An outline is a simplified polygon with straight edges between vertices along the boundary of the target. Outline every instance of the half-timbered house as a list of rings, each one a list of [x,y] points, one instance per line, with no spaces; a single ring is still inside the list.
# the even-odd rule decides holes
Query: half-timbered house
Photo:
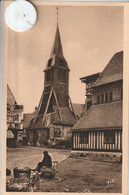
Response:
[[[22,144],[23,127],[22,118],[23,120],[23,114],[22,116],[23,109],[23,105],[18,105],[14,96],[8,85],[7,86],[7,147],[16,147]]]

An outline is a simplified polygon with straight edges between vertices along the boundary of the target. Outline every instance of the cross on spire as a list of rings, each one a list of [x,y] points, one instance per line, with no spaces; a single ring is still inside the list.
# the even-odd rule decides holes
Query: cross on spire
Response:
[[[56,7],[57,19],[57,23],[58,25],[59,15],[59,11],[58,7]]]

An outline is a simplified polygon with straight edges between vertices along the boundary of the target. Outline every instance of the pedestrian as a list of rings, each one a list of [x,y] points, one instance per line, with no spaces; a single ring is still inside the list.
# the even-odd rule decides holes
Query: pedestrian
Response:
[[[40,171],[41,167],[44,167],[42,166],[50,168],[52,167],[52,161],[51,157],[46,150],[45,152],[44,150],[43,154],[44,156],[42,162],[39,162],[37,166],[37,171]]]

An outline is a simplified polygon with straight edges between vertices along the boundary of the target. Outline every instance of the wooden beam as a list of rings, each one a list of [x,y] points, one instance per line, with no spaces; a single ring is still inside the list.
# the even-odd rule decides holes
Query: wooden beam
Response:
[[[77,117],[74,111],[71,99],[68,93],[68,97],[70,101],[71,109],[72,107],[72,112],[73,112],[76,119],[77,121]]]
[[[35,124],[38,114],[40,110],[41,106],[44,96],[44,90],[40,99],[39,105],[38,106],[36,115],[34,119],[34,123],[32,124]]]
[[[52,86],[50,93],[46,107],[43,117],[42,123],[42,125],[46,116],[46,114],[48,110],[48,108],[52,94],[53,90],[53,88]]]
[[[59,106],[58,102],[55,91],[53,90],[54,95],[56,102],[59,113],[60,118],[62,121],[62,116],[61,115]]]
[[[44,92],[43,90],[42,96],[41,96],[39,104],[37,110],[37,112],[38,114],[41,107],[42,102],[44,97]]]

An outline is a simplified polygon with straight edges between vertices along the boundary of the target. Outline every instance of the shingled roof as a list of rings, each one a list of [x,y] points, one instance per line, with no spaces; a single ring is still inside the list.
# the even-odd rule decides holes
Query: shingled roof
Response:
[[[107,103],[103,104],[93,105],[91,107],[83,117],[78,121],[77,122],[72,129],[72,131],[80,131],[85,130],[85,131],[98,129],[98,130],[115,129],[113,128],[119,129],[117,128],[122,128],[122,101],[117,101],[115,102]]]
[[[96,81],[93,86],[94,87],[95,87],[109,83],[114,82],[120,80],[124,79],[123,78],[123,51],[120,52],[115,54],[109,62],[103,71],[101,75]]]

